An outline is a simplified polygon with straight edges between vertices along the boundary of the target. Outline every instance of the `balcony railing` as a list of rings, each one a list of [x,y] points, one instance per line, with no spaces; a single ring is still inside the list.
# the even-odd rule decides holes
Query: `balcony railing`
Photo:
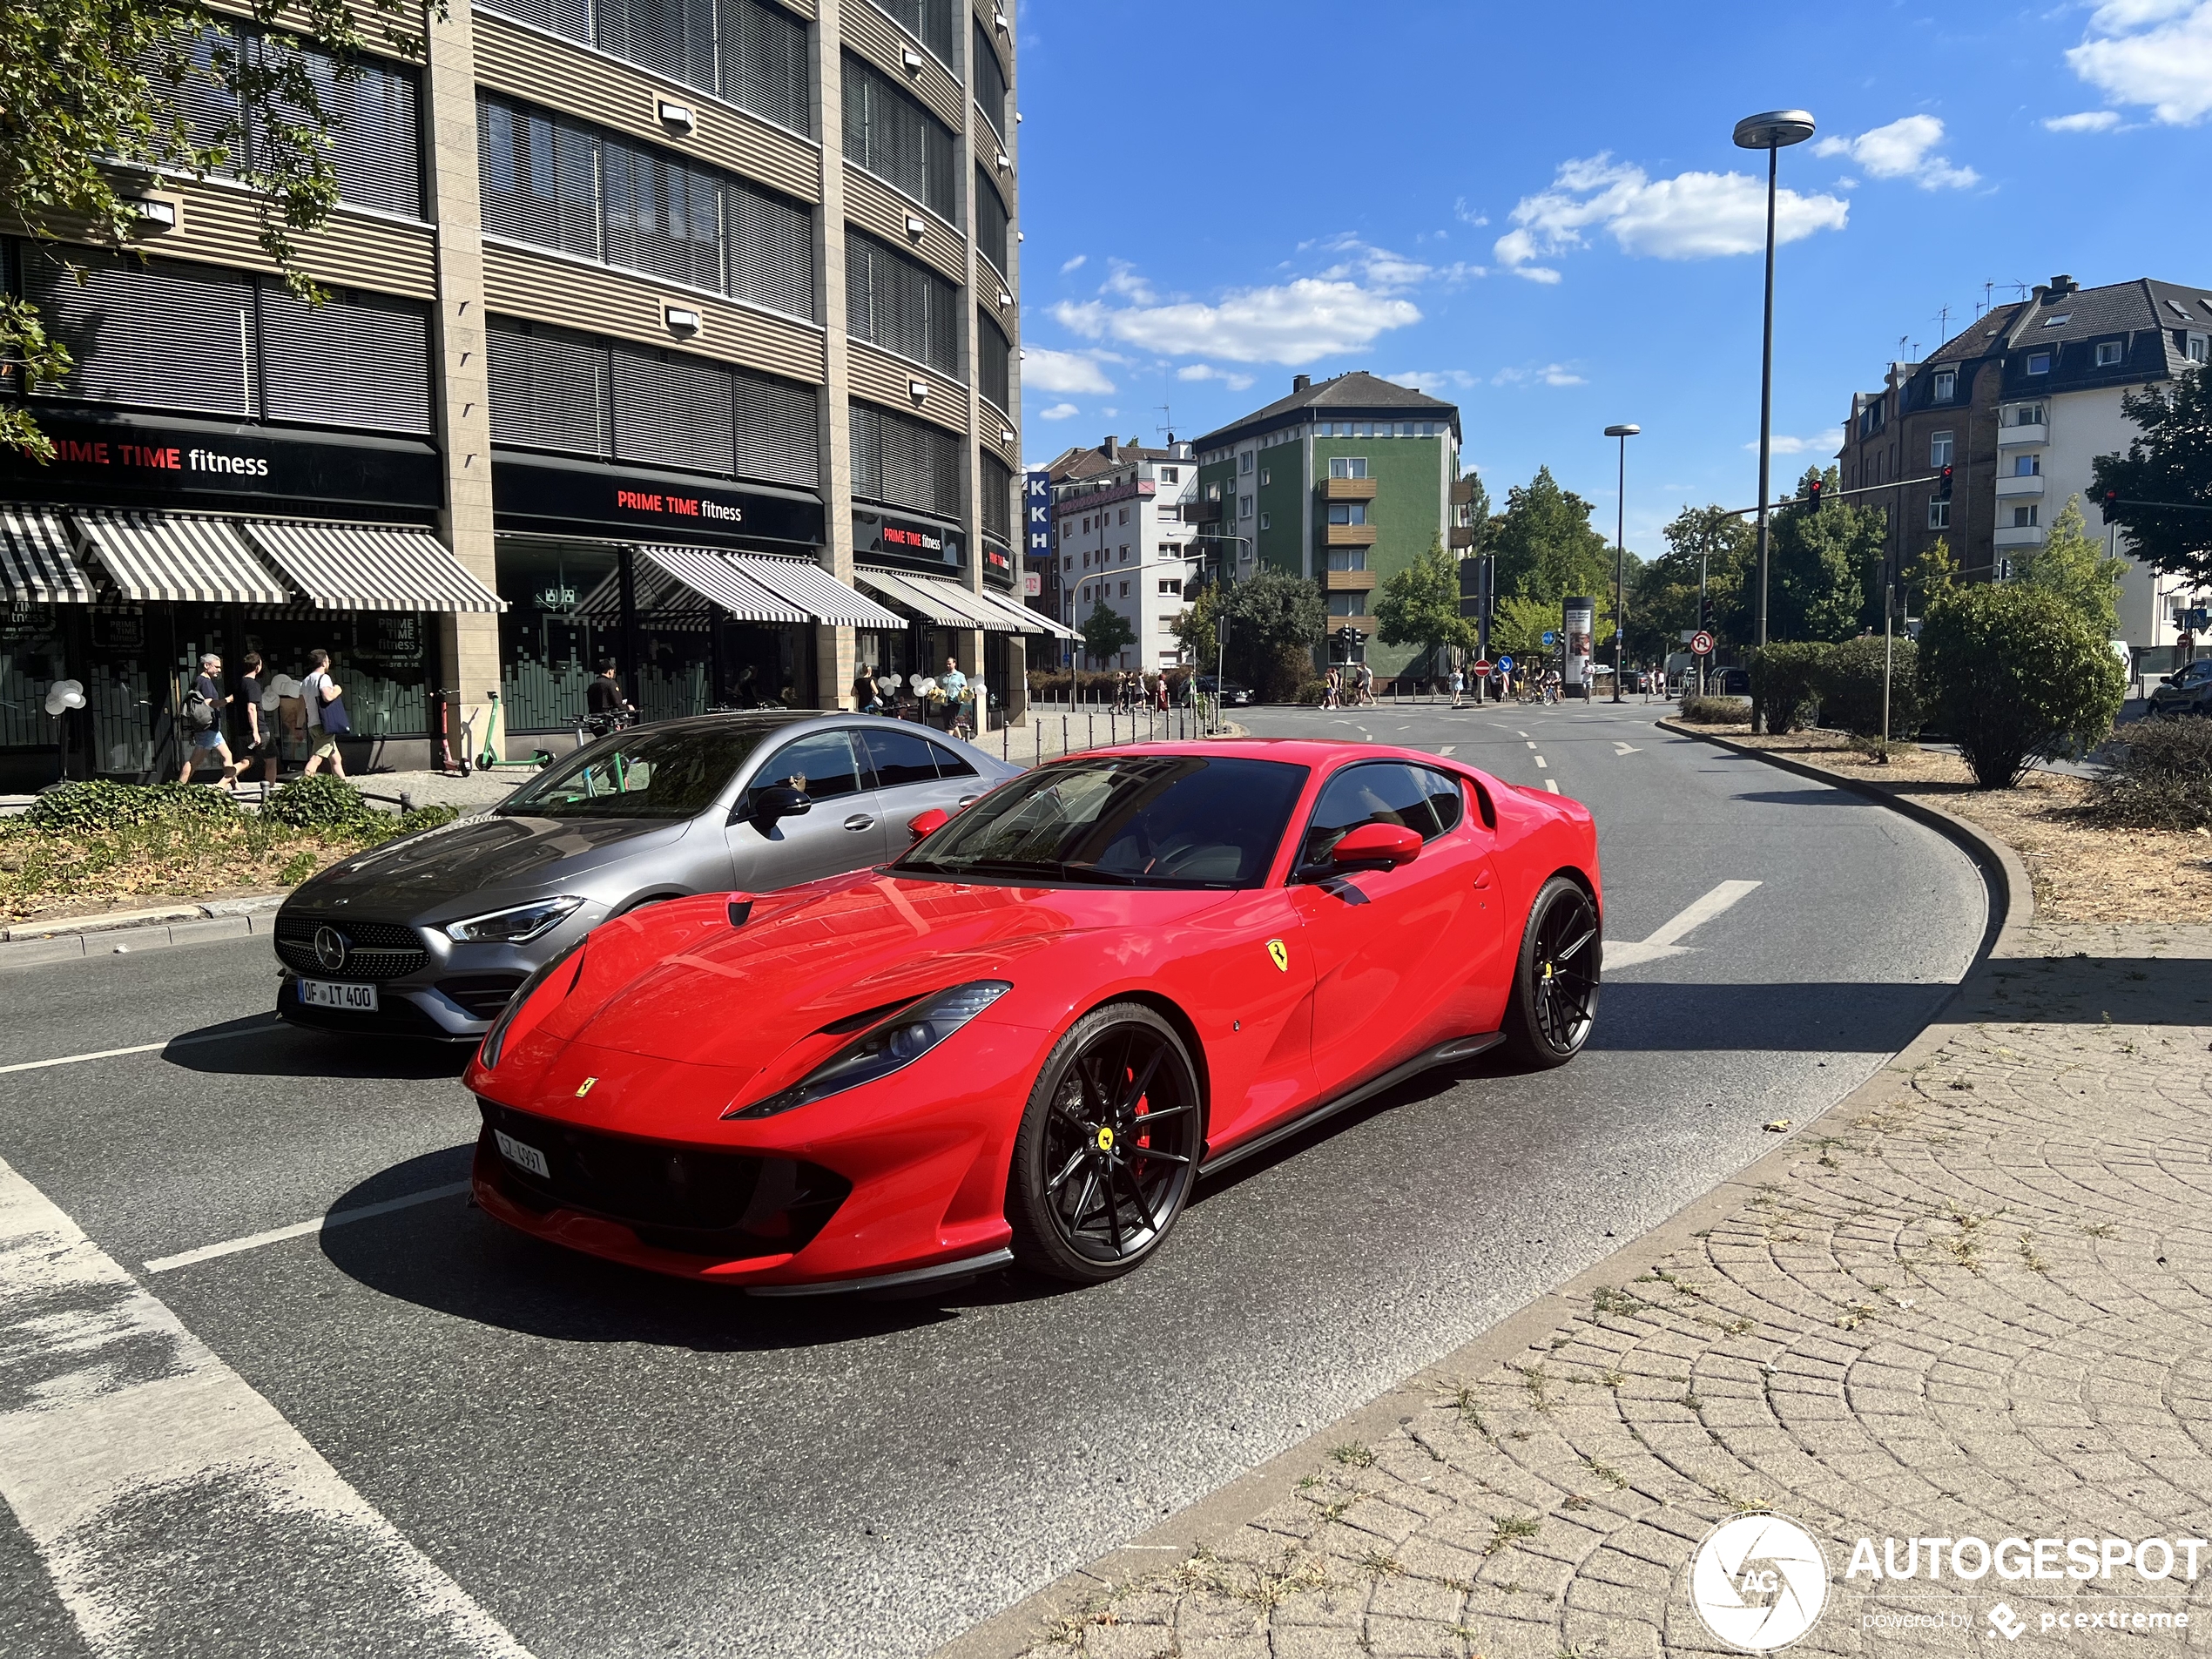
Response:
[[[1322,572],[1324,590],[1327,591],[1365,591],[1373,590],[1377,584],[1376,574],[1369,570],[1329,570]]]
[[[1325,525],[1325,546],[1332,547],[1370,547],[1376,543],[1379,527],[1373,524],[1332,524]]]
[[[2048,441],[2047,423],[2040,422],[2033,424],[2023,423],[2000,426],[1998,429],[1997,440],[2000,448],[2046,444]]]
[[[2022,526],[2001,525],[1995,529],[1993,536],[1994,545],[2000,548],[2040,546],[2045,539],[2045,528],[2039,525]]]
[[[2039,498],[2044,492],[2044,480],[2040,475],[2000,475],[1996,480],[1996,495],[2000,499],[2018,497]]]
[[[1320,488],[1323,499],[1327,502],[1371,501],[1376,498],[1379,481],[1373,478],[1346,478],[1329,477],[1321,481]]]

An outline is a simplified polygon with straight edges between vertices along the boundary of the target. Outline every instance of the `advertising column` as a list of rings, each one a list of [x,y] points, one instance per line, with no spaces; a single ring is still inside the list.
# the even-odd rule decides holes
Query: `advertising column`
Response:
[[[1595,610],[1594,600],[1588,597],[1567,597],[1563,602],[1564,662],[1562,671],[1564,694],[1588,699],[1590,693],[1590,671]]]

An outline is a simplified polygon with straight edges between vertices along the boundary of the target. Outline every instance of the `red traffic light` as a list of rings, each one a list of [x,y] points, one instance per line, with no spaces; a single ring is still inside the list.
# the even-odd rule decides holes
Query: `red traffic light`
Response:
[[[1811,509],[1817,511],[1821,507],[1824,485],[1824,480],[1816,479],[1810,483],[1808,499]]]
[[[1946,464],[1940,470],[1938,499],[1947,502],[1952,499],[1953,489],[1953,468]]]

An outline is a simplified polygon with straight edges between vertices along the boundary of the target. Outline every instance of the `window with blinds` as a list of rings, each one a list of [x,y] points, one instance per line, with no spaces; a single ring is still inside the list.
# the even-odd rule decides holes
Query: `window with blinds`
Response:
[[[924,364],[956,381],[965,381],[958,335],[958,288],[923,264],[867,235],[847,228],[847,327],[851,334]]]
[[[749,303],[811,320],[815,315],[811,209],[714,169],[506,99],[479,95],[480,192],[486,232],[723,293]]]
[[[259,293],[264,408],[266,420],[425,435],[432,431],[430,328],[428,307],[421,303],[359,293],[333,293],[318,306],[272,284]]]
[[[610,349],[607,342],[577,333],[515,320],[493,318],[485,337],[491,435],[495,443],[600,457],[611,455],[610,408]]]
[[[854,495],[887,503],[954,518],[961,514],[959,437],[931,424],[896,412],[856,400],[850,405]]]
[[[218,59],[234,64],[242,48],[239,36],[232,28],[212,24],[193,31],[176,30],[164,45],[142,56],[137,66],[145,76],[156,99],[185,122],[187,142],[202,150],[222,145],[227,153],[225,162],[208,170],[213,177],[233,177],[245,166],[247,144],[244,101],[239,92],[221,84]]]
[[[1010,543],[1012,536],[1014,476],[1011,469],[987,452],[979,455],[979,515],[983,532]]]
[[[979,308],[977,317],[978,388],[1002,414],[1011,410],[1010,366],[1012,346],[992,317]]]
[[[803,134],[812,133],[808,45],[806,24],[778,6],[758,0],[721,0],[721,96],[771,121]]]
[[[1009,267],[1008,251],[1010,220],[1004,205],[984,168],[979,164],[975,169],[974,203],[976,250],[990,261],[1002,279]]]
[[[971,46],[972,83],[974,99],[995,132],[1003,140],[1005,134],[1009,88],[991,39],[979,19],[971,18],[972,30]]]
[[[716,61],[715,0],[593,0],[595,44],[603,51],[682,84],[711,91],[717,90]]]
[[[806,23],[768,0],[496,0],[488,9],[534,24],[725,100],[803,135],[812,133]]]
[[[896,20],[908,33],[921,42],[948,70],[953,64],[956,12],[954,0],[873,0],[878,9]]]
[[[954,133],[870,64],[847,54],[843,60],[844,147],[845,157],[950,220],[957,212]]]
[[[819,482],[818,395],[814,388],[740,371],[732,371],[736,470],[738,475],[813,489]]]
[[[733,470],[734,419],[730,371],[717,364],[671,352],[617,345],[612,349],[613,443],[617,460],[726,475]]]

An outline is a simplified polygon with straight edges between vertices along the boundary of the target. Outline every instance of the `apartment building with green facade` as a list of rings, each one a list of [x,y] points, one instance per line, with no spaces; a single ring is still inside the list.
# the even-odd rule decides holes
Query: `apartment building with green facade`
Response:
[[[1217,571],[1237,581],[1269,568],[1311,580],[1320,588],[1331,616],[1330,642],[1317,652],[1317,663],[1342,658],[1334,637],[1347,624],[1368,637],[1363,658],[1381,678],[1401,672],[1416,652],[1410,647],[1384,645],[1374,638],[1373,594],[1390,576],[1414,563],[1436,538],[1453,544],[1452,486],[1458,478],[1460,427],[1458,407],[1359,370],[1317,382],[1297,374],[1290,395],[1195,441],[1199,463],[1197,500],[1186,509]]]

